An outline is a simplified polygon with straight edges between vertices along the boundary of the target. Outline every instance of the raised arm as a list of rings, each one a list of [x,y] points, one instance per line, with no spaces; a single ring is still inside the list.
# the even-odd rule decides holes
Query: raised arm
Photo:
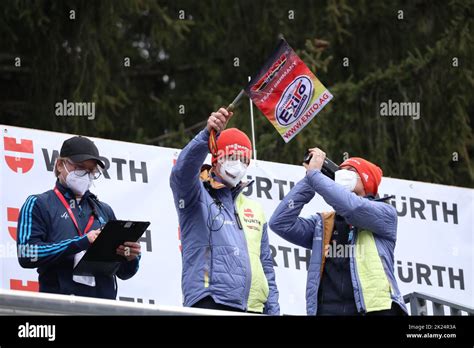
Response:
[[[321,226],[320,215],[311,216],[310,218],[302,218],[298,216],[305,205],[315,196],[314,190],[309,184],[305,178],[296,184],[284,199],[280,203],[274,212],[269,223],[271,230],[287,241],[308,249],[312,249],[312,241],[316,226]]]
[[[196,137],[189,142],[179,155],[175,165],[172,168],[170,179],[170,185],[172,189],[175,200],[175,202],[179,202],[181,208],[186,208],[192,206],[198,199],[201,185],[199,177],[201,167],[208,153],[208,148],[209,130],[206,128],[196,135]]]
[[[208,142],[211,129],[213,129],[218,133],[224,129],[229,119],[234,114],[221,107],[217,112],[213,112],[208,119],[206,128],[199,133],[181,152],[171,172],[170,181],[170,185],[172,189],[176,205],[181,209],[186,209],[190,207],[198,201],[200,190],[200,169],[209,152],[208,147]]]
[[[356,195],[355,193],[351,192],[324,175],[318,170],[309,170],[307,174],[307,181],[314,191],[321,195],[326,202],[335,209],[336,212],[345,218],[347,222],[360,228],[367,229],[377,234],[382,237],[392,240],[396,240],[397,224],[397,216],[396,209],[392,206],[383,202],[373,201]]]

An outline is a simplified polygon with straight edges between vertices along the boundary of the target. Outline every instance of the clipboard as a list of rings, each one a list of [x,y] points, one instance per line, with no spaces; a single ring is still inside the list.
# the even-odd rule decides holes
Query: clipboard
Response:
[[[150,224],[150,222],[114,220],[106,224],[96,239],[91,245],[73,270],[74,275],[90,276],[103,275],[110,276],[115,275],[119,268],[121,263],[126,259],[122,256],[116,254],[117,247],[127,241],[136,242],[144,233]]]

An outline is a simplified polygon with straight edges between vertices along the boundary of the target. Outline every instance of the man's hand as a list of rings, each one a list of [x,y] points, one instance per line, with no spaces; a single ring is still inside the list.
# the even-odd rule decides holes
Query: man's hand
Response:
[[[101,231],[101,229],[98,229],[90,231],[87,233],[87,237],[89,241],[89,243],[93,243],[100,233]]]
[[[141,247],[139,243],[133,242],[125,242],[124,244],[119,246],[116,251],[118,255],[124,256],[127,260],[127,261],[131,261],[138,257],[139,256],[141,251]]]
[[[208,119],[207,124],[207,128],[209,132],[213,129],[215,129],[217,133],[218,133],[224,130],[230,118],[232,117],[233,113],[226,110],[225,108],[221,107],[217,112],[213,112]]]
[[[317,148],[312,148],[307,150],[312,154],[312,157],[309,163],[310,164],[303,163],[303,165],[306,169],[307,171],[312,169],[315,170],[321,170],[322,166],[323,166],[326,155],[321,149]]]

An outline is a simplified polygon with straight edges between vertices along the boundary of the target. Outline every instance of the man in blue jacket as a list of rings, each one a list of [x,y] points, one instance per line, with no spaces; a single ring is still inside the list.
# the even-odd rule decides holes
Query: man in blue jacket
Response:
[[[278,206],[270,220],[270,228],[287,241],[308,249],[313,249],[308,271],[306,295],[308,315],[402,315],[407,312],[394,275],[394,254],[397,232],[397,214],[394,207],[380,200],[375,199],[382,176],[382,170],[375,165],[361,158],[351,158],[342,163],[335,176],[335,181],[322,174],[321,170],[326,154],[318,148],[310,149],[312,156],[309,164],[304,164],[308,174],[289,193]],[[298,217],[302,209],[314,196],[317,192],[336,212],[319,213],[308,218]]]
[[[98,149],[92,141],[84,137],[77,136],[66,140],[63,144],[54,169],[57,180],[54,188],[41,194],[29,196],[19,212],[17,243],[19,264],[25,268],[37,268],[39,275],[39,291],[43,292],[112,299],[116,299],[117,287],[115,276],[81,276],[73,275],[73,268],[100,232],[100,228],[110,220],[115,220],[114,212],[110,206],[100,200],[88,190],[92,182],[100,176],[99,166],[104,168],[104,164],[100,159]],[[117,254],[125,257],[117,273],[118,278],[125,280],[132,277],[138,270],[140,247],[139,243],[127,242],[117,249]]]
[[[247,198],[242,192],[250,183],[241,182],[251,158],[251,144],[249,138],[242,132],[236,129],[224,130],[228,121],[233,114],[222,108],[209,117],[206,128],[202,131],[182,150],[172,171],[170,181],[180,225],[182,249],[182,287],[185,306],[236,311],[242,311],[279,315],[278,294],[267,232],[267,226],[262,207],[257,203]],[[218,133],[217,145],[218,153],[212,160],[212,166],[202,166],[208,154],[208,142],[212,128]]]

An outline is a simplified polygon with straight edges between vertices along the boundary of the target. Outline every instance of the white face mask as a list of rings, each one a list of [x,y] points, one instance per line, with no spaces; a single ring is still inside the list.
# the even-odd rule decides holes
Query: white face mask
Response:
[[[82,196],[90,187],[92,183],[91,177],[90,174],[85,174],[87,175],[81,176],[77,175],[74,171],[70,173],[63,162],[63,165],[66,170],[68,174],[65,179],[67,186],[76,194]]]
[[[345,169],[341,169],[335,172],[335,182],[341,185],[347,189],[352,192],[355,188],[357,183],[358,176],[356,172]]]
[[[224,160],[220,166],[219,173],[222,178],[225,182],[233,187],[237,186],[240,182],[244,176],[247,170],[247,166],[239,160]]]

